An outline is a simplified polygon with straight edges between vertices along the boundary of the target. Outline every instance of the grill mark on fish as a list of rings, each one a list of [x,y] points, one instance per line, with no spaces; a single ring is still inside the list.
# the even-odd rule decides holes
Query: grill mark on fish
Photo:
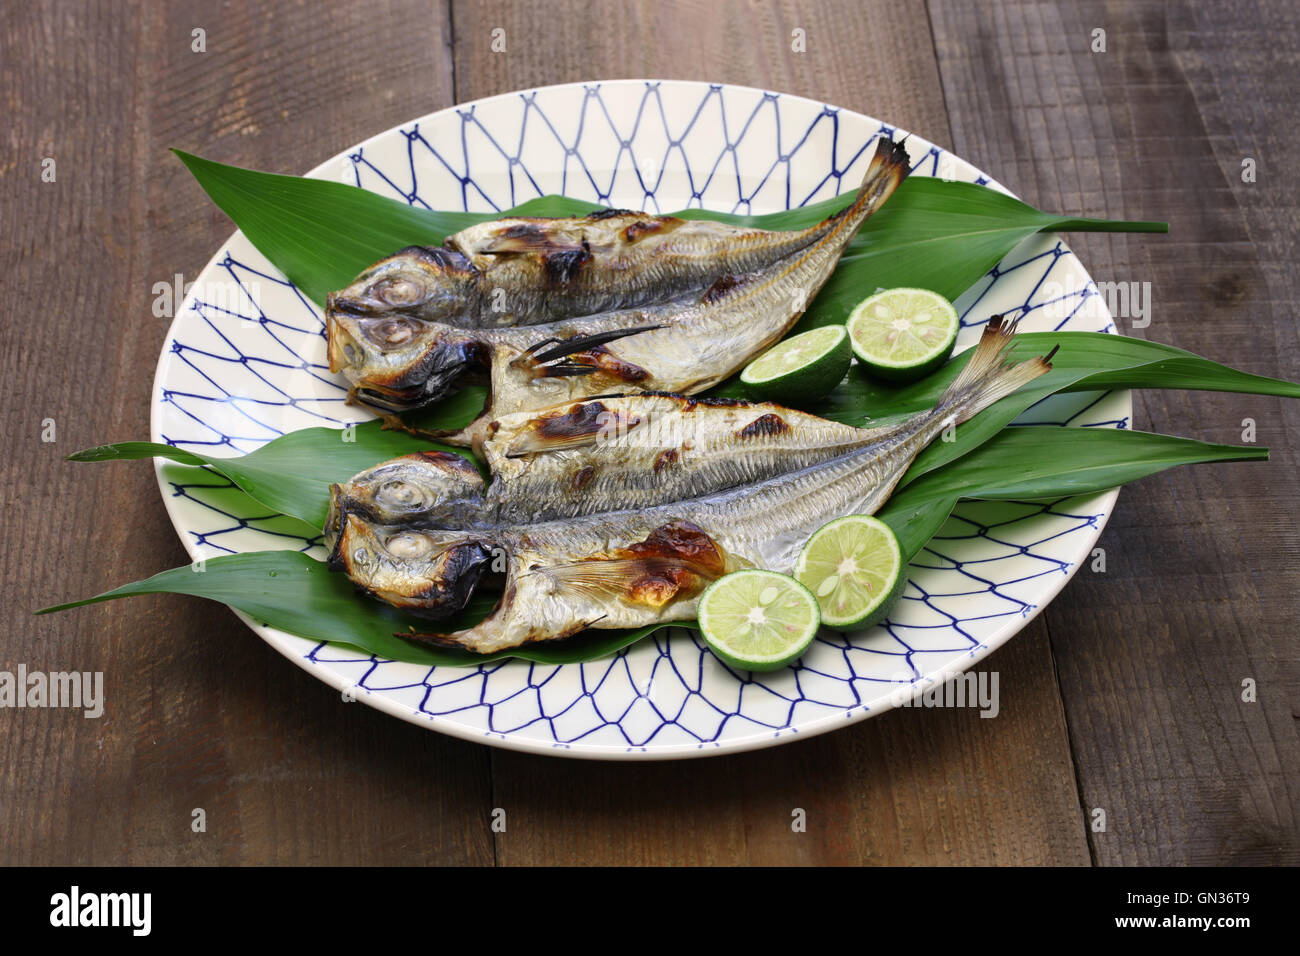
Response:
[[[409,256],[420,260],[440,269],[452,268],[461,269],[466,268],[467,264],[464,256],[454,250],[444,247],[412,245],[404,248],[394,255],[401,256]]]
[[[675,220],[653,219],[637,221],[627,226],[623,231],[622,235],[627,243],[633,244],[648,235],[663,231],[669,223]]]
[[[508,440],[504,453],[506,458],[591,446],[602,436],[613,438],[623,436],[643,423],[639,415],[612,411],[598,401],[573,404],[567,411],[544,415],[517,428],[513,437]],[[491,434],[484,442],[492,441],[502,426],[499,420],[490,425]]]
[[[657,527],[642,541],[632,545],[618,553],[624,556],[668,558],[690,562],[715,575],[720,575],[725,567],[725,561],[716,542],[700,527],[688,521],[676,521]]]
[[[642,541],[603,554],[557,565],[533,565],[532,572],[570,589],[595,595],[615,595],[632,603],[658,609],[677,598],[693,596],[726,572],[726,558],[717,543],[698,526],[686,521],[676,521],[655,528]]]
[[[685,407],[687,411],[692,411],[697,406],[713,408],[735,408],[744,407],[748,404],[745,400],[722,397],[703,397],[699,398],[690,398]]]
[[[452,468],[470,475],[478,476],[478,469],[466,458],[462,455],[449,452],[427,450],[413,453],[407,457]]]
[[[536,435],[542,439],[573,438],[594,435],[609,422],[610,414],[607,406],[599,402],[586,402],[573,405],[566,414],[547,416],[540,419],[535,429]]]
[[[640,213],[633,211],[624,209],[606,208],[588,214],[585,218],[590,221],[596,222],[616,217],[633,216],[640,215]]]
[[[518,224],[509,227],[502,232],[501,238],[490,247],[493,252],[516,251],[522,252],[554,250],[559,248],[554,240],[537,226],[532,224]]]
[[[747,281],[747,277],[742,277],[728,274],[720,276],[704,294],[701,299],[701,303],[708,304],[716,303],[724,299],[727,293],[733,290]]]
[[[678,460],[679,456],[677,451],[673,449],[668,449],[659,453],[656,457],[653,467],[653,471],[657,474],[665,468],[675,464]]]
[[[573,281],[581,268],[592,261],[591,251],[587,240],[583,239],[579,248],[558,250],[544,255],[546,273],[549,283],[556,285],[564,285]]]
[[[595,475],[597,469],[592,465],[588,465],[577,470],[574,474],[571,480],[571,487],[576,491],[582,490],[592,479]]]
[[[621,360],[611,352],[608,347],[602,345],[568,355],[563,361],[548,365],[539,365],[533,373],[540,378],[601,374],[605,379],[634,385],[651,377],[649,371],[635,364]]]
[[[757,418],[736,432],[736,436],[741,439],[747,439],[756,437],[778,435],[789,431],[789,425],[778,414],[768,413]]]

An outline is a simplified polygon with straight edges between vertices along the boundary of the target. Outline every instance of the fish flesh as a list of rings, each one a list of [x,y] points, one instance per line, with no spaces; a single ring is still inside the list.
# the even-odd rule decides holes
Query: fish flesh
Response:
[[[478,438],[486,423],[512,413],[538,409],[609,392],[660,391],[688,394],[702,391],[739,370],[751,357],[777,341],[795,322],[832,273],[842,253],[865,219],[887,199],[911,169],[903,147],[882,139],[853,204],[820,224],[815,240],[759,270],[718,275],[704,294],[684,301],[663,302],[524,327],[471,329],[389,312],[376,316],[348,310],[336,299],[327,311],[330,371],[342,372],[352,384],[350,396],[392,413],[419,408],[437,400],[473,368],[487,369],[491,392],[483,415],[469,428],[445,440],[466,444]]]
[[[755,567],[790,573],[808,536],[830,520],[848,514],[872,514],[882,506],[917,454],[949,426],[956,426],[1049,370],[1052,353],[1011,365],[1003,362],[1017,323],[991,319],[968,363],[932,409],[881,430],[866,444],[794,470],[688,499],[557,520],[445,530],[414,525],[374,523],[342,505],[343,491],[336,486],[326,531],[332,569],[344,571],[365,593],[432,617],[447,616],[463,608],[482,573],[497,563],[507,576],[496,610],[474,627],[447,633],[406,634],[401,636],[488,653],[537,641],[562,639],[587,628],[627,628],[693,618],[702,589],[726,572]]]

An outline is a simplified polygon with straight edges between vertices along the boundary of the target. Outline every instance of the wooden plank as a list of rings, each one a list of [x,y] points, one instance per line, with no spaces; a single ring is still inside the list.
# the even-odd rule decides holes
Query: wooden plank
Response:
[[[908,711],[805,742],[733,757],[665,764],[588,764],[503,753],[493,755],[495,804],[507,811],[507,831],[497,837],[498,859],[505,864],[572,863],[853,863],[1000,862],[1087,863],[1088,856],[1045,632],[1035,626],[988,660],[1002,672],[1002,693],[1017,702],[989,721],[971,712]],[[629,2],[611,10],[569,0],[541,5],[500,2],[454,4],[456,92],[460,101],[543,84],[617,77],[705,79],[781,90],[868,112],[947,145],[948,129],[924,9],[877,2],[822,3],[811,13],[794,4]],[[792,53],[789,38],[796,27],[806,30],[808,53]],[[791,832],[792,809],[807,810],[808,832]],[[492,30],[505,30],[506,52],[492,53]]]
[[[501,865],[569,864],[574,865],[1087,865],[1088,851],[1065,743],[1064,717],[1054,681],[1045,628],[1037,621],[978,667],[998,674],[1001,712],[988,720],[973,709],[904,709],[829,734],[767,750],[724,757],[666,763],[632,764],[565,761],[501,752],[494,757],[495,805],[506,811],[507,831],[496,838]],[[806,830],[794,831],[795,810],[803,810]]]
[[[187,561],[159,502],[155,480],[147,464],[71,465],[62,456],[93,443],[148,436],[152,373],[168,322],[151,317],[152,285],[179,272],[192,279],[232,228],[166,150],[172,144],[245,165],[300,173],[352,142],[452,101],[446,8],[404,2],[268,5],[238,0],[218,9],[203,3],[108,5],[19,4],[7,9],[0,47],[6,82],[6,158],[0,166],[0,281],[9,301],[24,303],[0,349],[12,402],[2,418],[3,475],[10,502],[3,570],[13,624],[0,669],[104,671],[106,712],[99,721],[56,710],[2,712],[0,792],[0,861],[8,864],[490,862],[493,853],[482,808],[491,795],[487,752],[350,704],[265,646],[225,609],[175,597],[140,598],[32,620],[32,608],[98,591]],[[41,182],[41,159],[57,160],[55,183]],[[44,418],[57,423],[57,443],[39,441]],[[191,832],[191,811],[207,812],[207,833]],[[191,51],[194,28],[206,29],[206,53]]]
[[[754,3],[744,0],[652,2],[648,0],[594,6],[582,0],[560,0],[543,5],[497,0],[456,0],[453,5],[456,94],[459,102],[541,85],[619,78],[683,79],[754,86],[803,96],[877,116],[947,146],[947,122],[932,55],[930,33],[924,10],[914,5],[906,11],[881,0],[829,0],[808,9],[794,2]],[[505,30],[505,52],[492,52],[493,30]],[[806,52],[792,50],[793,30],[804,30]]]
[[[1300,378],[1296,317],[1300,286],[1294,273],[1296,146],[1294,91],[1282,62],[1294,62],[1300,23],[1294,4],[1076,3],[1018,0],[992,8],[975,2],[930,4],[956,149],[1035,204],[1089,215],[1170,219],[1170,237],[1074,237],[1074,247],[1097,281],[1150,283],[1154,306],[1147,330],[1120,318],[1121,331],[1168,342],[1258,373]],[[1152,392],[1136,397],[1136,427],[1222,441],[1242,441],[1242,420],[1255,419],[1259,443],[1273,446],[1271,464],[1187,468],[1128,488],[1101,542],[1109,555],[1106,574],[1082,573],[1047,612],[1086,809],[1106,809],[1108,829],[1090,835],[1095,860],[1105,864],[1294,863],[1299,859],[1300,745],[1295,728],[1300,567],[1295,523],[1297,404],[1259,397]],[[1241,159],[1253,155],[1264,172],[1255,183],[1242,183]],[[1258,703],[1242,702],[1242,680],[1258,683]],[[1107,52],[1090,52],[1096,28],[1106,30]]]

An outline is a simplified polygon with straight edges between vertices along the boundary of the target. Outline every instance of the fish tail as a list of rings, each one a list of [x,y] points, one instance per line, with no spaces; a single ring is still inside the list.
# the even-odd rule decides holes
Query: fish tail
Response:
[[[836,224],[843,221],[859,224],[878,208],[912,171],[910,158],[903,144],[882,136],[877,144],[876,151],[868,167],[854,202],[827,220],[827,224]]]
[[[1050,370],[1050,360],[1057,350],[1056,346],[1046,355],[1011,364],[1003,360],[1016,331],[1019,319],[1007,321],[1001,315],[990,318],[979,341],[964,369],[943,394],[935,410],[938,418],[956,424],[967,421],[984,409]]]

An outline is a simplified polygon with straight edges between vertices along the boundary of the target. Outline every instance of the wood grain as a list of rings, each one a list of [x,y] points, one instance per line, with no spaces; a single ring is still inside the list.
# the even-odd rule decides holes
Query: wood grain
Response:
[[[666,765],[578,765],[506,753],[493,755],[495,794],[510,823],[496,841],[502,864],[583,863],[899,863],[1088,862],[1086,842],[1045,632],[1033,628],[989,660],[988,667],[1005,669],[1003,692],[1026,695],[1026,704],[987,721],[970,712],[913,711],[872,721],[813,741],[735,757]],[[787,91],[877,115],[946,145],[948,125],[923,8],[881,3],[820,3],[810,10],[790,3],[627,3],[616,24],[586,3],[566,1],[542,6],[507,2],[455,3],[453,10],[457,97],[471,99],[540,84],[608,77],[702,78]],[[793,53],[789,41],[795,27],[806,31],[807,53]],[[808,811],[808,832],[791,832],[792,809]],[[494,28],[505,30],[506,51],[494,54],[490,41]],[[1026,779],[1040,784],[1030,789],[1005,784]]]
[[[0,738],[0,863],[125,863],[492,862],[484,805],[491,791],[486,751],[406,725],[341,698],[262,644],[230,612],[202,601],[151,597],[34,619],[30,610],[148,575],[187,560],[158,504],[157,484],[145,462],[92,467],[63,462],[64,454],[104,441],[148,435],[152,372],[168,323],[151,315],[152,285],[179,272],[192,279],[232,228],[166,150],[174,145],[251,166],[301,173],[349,143],[452,101],[446,9],[387,3],[341,6],[323,18],[317,4],[47,4],[7,5],[0,40],[8,146],[0,173],[0,284],[23,311],[7,310],[0,353],[6,380],[2,468],[8,514],[3,564],[8,631],[0,653],[1,669],[104,671],[106,713],[97,721],[59,710],[4,710]],[[56,182],[41,183],[41,159],[56,158]],[[190,830],[194,807],[207,811],[207,833]],[[57,442],[39,441],[44,418],[57,422]],[[206,29],[206,53],[191,51],[194,28]]]
[[[723,757],[667,763],[568,763],[505,752],[494,753],[495,800],[507,813],[508,830],[497,837],[501,865],[859,865],[1016,864],[1085,865],[1090,862],[1074,780],[1066,753],[1064,720],[1054,681],[1041,676],[1052,667],[1044,629],[1036,623],[978,666],[998,673],[1002,712],[994,719],[981,718],[975,709],[902,709],[819,737],[768,750]],[[793,830],[795,810],[804,811],[805,831]]]
[[[543,5],[502,0],[453,0],[456,97],[464,101],[540,85],[620,78],[684,79],[753,86],[812,98],[883,118],[947,147],[948,127],[924,9],[876,0],[826,0],[812,5],[754,0],[658,0],[593,5],[585,0],[554,0]],[[504,30],[505,52],[492,52],[493,30]],[[805,53],[792,50],[794,30],[803,30]]]
[[[108,708],[99,721],[62,711],[0,711],[0,863],[929,864],[1296,863],[1299,542],[1295,527],[1297,406],[1263,398],[1152,393],[1138,398],[1136,426],[1233,442],[1250,416],[1274,462],[1185,469],[1127,489],[1105,535],[1107,573],[1082,572],[1032,625],[978,667],[1000,674],[1001,715],[989,721],[973,710],[904,710],[774,750],[666,764],[601,764],[518,755],[449,739],[341,699],[262,644],[227,610],[183,597],[142,598],[33,619],[32,608],[100,590],[185,561],[144,464],[70,465],[62,456],[90,444],[147,435],[152,371],[168,322],[151,317],[152,283],[195,274],[232,228],[165,150],[174,145],[238,165],[301,173],[350,143],[450,103],[543,84],[622,77],[694,78],[777,89],[874,114],[950,147],[1043,207],[1082,214],[1171,219],[1170,237],[1072,236],[1097,280],[1151,282],[1156,309],[1147,335],[1262,373],[1300,379],[1295,260],[1297,146],[1289,81],[1300,49],[1300,18],[1286,2],[1071,4],[1046,0],[869,2],[453,2],[62,3],[7,5],[0,40],[6,147],[0,159],[0,291],[7,293],[0,353],[7,389],[0,431],[9,548],[0,550],[9,632],[0,645],[0,669],[103,670]],[[1088,52],[1093,28],[1107,29],[1107,53]],[[1089,831],[1091,808],[1107,809],[1107,831]],[[1244,677],[1258,681],[1259,702],[1240,701]],[[1257,182],[1240,181],[1244,156],[1258,160]],[[191,832],[193,808],[207,811],[207,833]],[[43,158],[57,160],[56,182],[40,181]],[[55,419],[57,442],[39,440],[45,418]],[[494,808],[506,810],[505,833],[489,829]],[[206,29],[206,53],[191,50],[193,29]],[[493,29],[505,30],[506,52],[491,51]],[[806,811],[807,832],[791,830],[794,809]],[[792,30],[805,30],[806,53],[791,49]]]
[[[1097,281],[1149,282],[1154,305],[1148,330],[1121,316],[1120,331],[1176,345],[1261,374],[1295,379],[1300,374],[1294,269],[1296,134],[1290,115],[1295,98],[1280,62],[1294,61],[1300,19],[1288,4],[1051,3],[1028,0],[997,5],[935,2],[930,8],[957,150],[1036,204],[1099,216],[1169,219],[1169,237],[1073,236],[1075,248]],[[1085,807],[1106,810],[1107,830],[1089,834],[1095,859],[1103,864],[1295,863],[1299,858],[1300,741],[1297,737],[1296,623],[1300,616],[1295,512],[1298,408],[1275,398],[1149,391],[1135,397],[1136,427],[1218,441],[1241,442],[1244,418],[1256,420],[1259,443],[1273,447],[1269,465],[1200,466],[1159,476],[1125,490],[1101,542],[1109,557],[1106,574],[1081,573],[1047,611]],[[1254,183],[1242,183],[1241,159],[1253,155],[1266,172]],[[1258,682],[1258,703],[1242,702],[1242,680]],[[1106,30],[1106,52],[1091,52],[1092,30]]]

